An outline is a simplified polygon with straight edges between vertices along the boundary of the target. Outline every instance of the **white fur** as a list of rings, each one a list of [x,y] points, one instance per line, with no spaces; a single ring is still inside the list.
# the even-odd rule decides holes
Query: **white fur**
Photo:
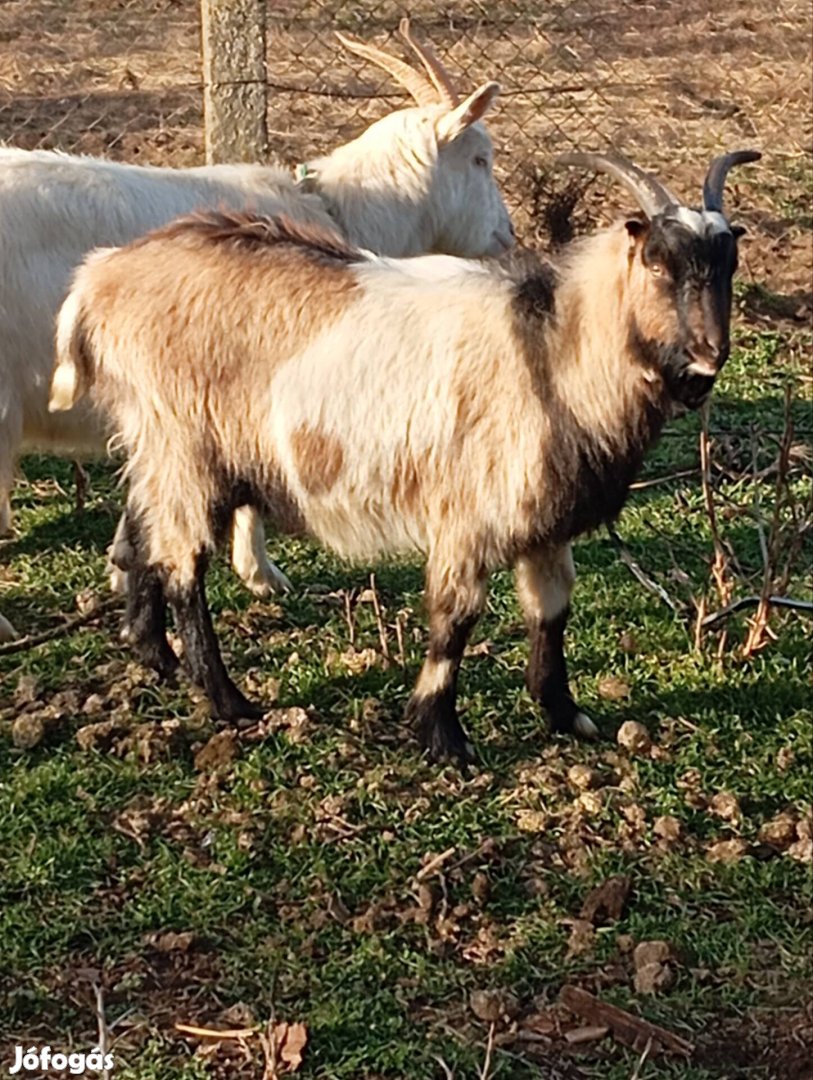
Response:
[[[716,211],[698,211],[681,205],[674,214],[680,222],[692,231],[701,236],[710,233],[730,232],[730,226],[724,215]]]
[[[371,125],[359,138],[311,164],[315,193],[307,193],[281,168],[252,165],[223,165],[181,170],[129,165],[99,159],[0,147],[0,423],[0,530],[10,529],[9,501],[16,459],[21,450],[37,450],[75,456],[103,456],[106,452],[106,433],[101,419],[85,402],[68,411],[48,414],[48,391],[53,364],[53,320],[70,282],[73,271],[93,247],[124,244],[181,214],[203,207],[245,208],[263,213],[281,213],[340,230],[353,242],[386,255],[404,257],[434,250],[467,257],[499,254],[512,244],[513,228],[491,172],[491,142],[481,122],[464,125],[452,137],[442,126],[450,111],[441,105],[400,110]],[[239,529],[236,558],[251,587],[263,593],[288,581],[264,556],[262,524],[254,514],[252,529]],[[56,403],[76,397],[76,387],[56,385]]]

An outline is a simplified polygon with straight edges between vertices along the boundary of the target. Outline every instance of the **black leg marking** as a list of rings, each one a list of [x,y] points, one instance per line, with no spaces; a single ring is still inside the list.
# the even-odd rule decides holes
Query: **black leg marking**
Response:
[[[418,739],[432,761],[454,760],[463,766],[474,758],[474,751],[466,733],[459,721],[456,708],[457,680],[461,658],[470,632],[479,615],[471,615],[451,624],[444,619],[444,630],[432,628],[428,655],[417,686],[408,703],[406,713],[407,720],[414,725]],[[433,685],[422,691],[421,684],[428,681]]]
[[[157,671],[162,677],[171,678],[176,673],[179,663],[166,638],[166,602],[161,581],[156,571],[147,566],[144,560],[144,546],[140,528],[135,518],[129,512],[126,517],[126,530],[130,548],[127,566],[127,591],[126,610],[121,632],[121,639],[129,644],[141,662]]]
[[[530,632],[530,650],[526,678],[527,687],[533,698],[541,703],[550,718],[551,732],[576,733],[575,721],[580,712],[570,692],[563,645],[565,629],[569,612],[568,606],[552,619],[536,621]]]
[[[192,681],[203,688],[209,700],[214,718],[228,722],[244,719],[259,719],[265,713],[263,708],[248,701],[229,677],[222,659],[206,599],[204,583],[206,564],[205,556],[200,555],[197,562],[195,579],[192,585],[171,595],[170,600],[175,616],[176,624],[184,644],[184,662]]]

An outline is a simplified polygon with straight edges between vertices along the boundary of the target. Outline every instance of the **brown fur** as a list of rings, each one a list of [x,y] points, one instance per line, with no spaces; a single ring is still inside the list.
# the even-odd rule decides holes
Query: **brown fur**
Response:
[[[201,211],[178,218],[135,242],[134,246],[156,240],[203,240],[214,245],[227,245],[241,250],[256,251],[266,247],[289,245],[305,250],[320,261],[350,263],[361,261],[363,255],[343,238],[338,231],[331,231],[321,225],[297,221],[282,214],[272,217],[248,212],[222,209]]]
[[[343,445],[332,436],[304,424],[293,433],[291,440],[297,471],[301,484],[308,494],[316,496],[325,494],[331,489],[341,473],[344,457]]]

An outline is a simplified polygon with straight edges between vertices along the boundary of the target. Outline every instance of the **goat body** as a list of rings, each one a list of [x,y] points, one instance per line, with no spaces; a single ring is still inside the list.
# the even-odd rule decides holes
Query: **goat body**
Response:
[[[677,404],[696,404],[714,379],[696,374],[699,348],[691,315],[707,302],[683,303],[646,261],[682,223],[623,223],[574,245],[556,274],[548,268],[521,281],[464,261],[426,257],[405,263],[360,252],[333,235],[284,220],[210,214],[176,223],[129,248],[93,256],[80,271],[59,323],[55,403],[67,406],[87,390],[110,417],[128,455],[130,501],[144,567],[155,570],[174,608],[192,677],[205,686],[217,714],[228,719],[251,710],[222,668],[203,593],[204,561],[236,500],[257,502],[281,532],[307,532],[344,556],[365,557],[414,550],[426,555],[430,650],[409,708],[434,755],[465,754],[465,737],[455,713],[455,680],[467,634],[483,606],[487,576],[496,566],[513,565],[533,641],[528,683],[558,730],[596,731],[568,690],[561,644],[574,572],[568,544],[575,536],[617,515],[644,455]],[[698,252],[723,264],[722,275],[733,274],[735,240],[722,251],[700,237]]]

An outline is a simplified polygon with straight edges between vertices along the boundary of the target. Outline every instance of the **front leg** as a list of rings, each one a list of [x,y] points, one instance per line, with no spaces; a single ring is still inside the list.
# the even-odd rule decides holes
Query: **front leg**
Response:
[[[571,733],[588,738],[596,738],[598,731],[593,721],[578,708],[570,692],[564,650],[564,636],[569,610],[570,597],[575,580],[575,574],[570,545],[560,548],[534,551],[517,559],[516,570],[518,595],[527,620],[530,642],[529,660],[526,675],[526,682],[531,696],[541,704],[548,715],[552,732]]]
[[[265,534],[262,520],[256,509],[251,506],[241,506],[234,511],[232,525],[232,564],[237,574],[252,593],[258,596],[266,596],[272,593],[286,593],[292,590],[291,583],[285,574],[268,559],[265,548]]]
[[[407,708],[407,719],[414,723],[419,741],[433,761],[454,760],[464,764],[473,758],[473,748],[458,718],[456,708],[457,679],[460,663],[468,637],[482,610],[485,600],[485,588],[482,576],[468,583],[451,581],[445,589],[436,591],[432,586],[432,573],[428,577],[426,596],[430,626],[430,636],[428,653]]]

